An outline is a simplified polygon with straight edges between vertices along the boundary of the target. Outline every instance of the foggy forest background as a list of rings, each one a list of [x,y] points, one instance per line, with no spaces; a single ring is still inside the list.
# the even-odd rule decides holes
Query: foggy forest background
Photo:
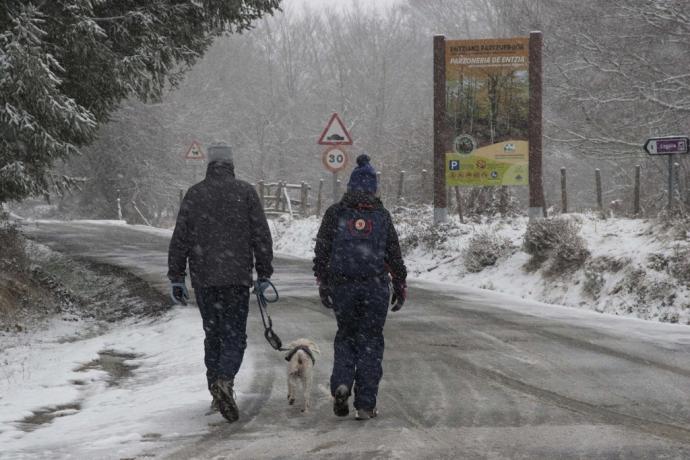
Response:
[[[221,37],[177,87],[167,91],[159,102],[145,104],[133,99],[126,102],[100,130],[97,141],[71,160],[58,166],[59,171],[86,179],[80,190],[58,201],[61,212],[72,216],[110,218],[116,215],[115,201],[119,190],[127,218],[137,220],[129,205],[133,200],[149,219],[159,222],[175,209],[181,191],[202,175],[182,159],[193,139],[205,144],[224,139],[234,147],[237,176],[250,182],[284,180],[293,183],[308,182],[315,191],[319,179],[331,180],[320,160],[322,148],[315,143],[331,112],[339,112],[353,135],[352,158],[365,150],[381,172],[383,199],[393,197],[398,170],[408,171],[407,198],[430,201],[428,190],[420,190],[421,169],[432,170],[432,35],[443,34],[450,39],[526,36],[532,29],[544,31],[544,183],[547,205],[560,210],[560,167],[567,167],[570,210],[596,207],[594,168],[601,168],[605,203],[621,199],[624,212],[631,208],[634,165],[642,165],[642,208],[648,216],[665,206],[666,158],[650,158],[640,148],[648,136],[688,133],[690,105],[690,11],[683,0],[625,0],[572,2],[568,0],[404,0],[386,12],[374,14],[363,1],[341,12],[324,12],[290,8],[258,22],[253,30]],[[690,162],[682,158],[680,199],[690,206]],[[510,188],[511,194],[526,206],[526,188]]]

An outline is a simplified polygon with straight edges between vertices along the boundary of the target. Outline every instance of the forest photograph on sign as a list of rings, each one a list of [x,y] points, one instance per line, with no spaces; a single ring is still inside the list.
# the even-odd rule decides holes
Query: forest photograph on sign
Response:
[[[446,152],[446,184],[453,186],[528,185],[529,58],[529,37],[520,38],[473,40],[446,40],[446,112],[452,131],[451,151]]]

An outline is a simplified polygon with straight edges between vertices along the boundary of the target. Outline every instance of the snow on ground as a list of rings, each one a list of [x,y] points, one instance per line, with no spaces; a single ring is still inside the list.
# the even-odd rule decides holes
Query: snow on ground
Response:
[[[657,221],[638,219],[614,218],[602,219],[593,214],[572,214],[567,217],[581,225],[581,234],[590,252],[589,263],[577,270],[559,275],[552,275],[544,268],[530,272],[525,268],[531,256],[521,249],[528,221],[526,217],[512,217],[461,224],[455,216],[451,216],[449,225],[439,230],[430,225],[432,211],[428,208],[397,209],[393,214],[411,279],[446,283],[451,286],[466,286],[492,290],[525,299],[659,321],[690,324],[690,292],[687,284],[670,273],[669,260],[690,246],[688,235],[674,235],[672,229],[664,229]],[[320,224],[319,218],[294,219],[282,218],[271,222],[277,252],[303,258],[313,258],[314,239]],[[476,273],[467,270],[463,252],[473,235],[488,231],[507,239],[513,247],[509,256],[499,258],[496,264]]]
[[[128,321],[104,335],[89,337],[93,332],[90,322],[55,320],[36,333],[0,338],[2,342],[2,366],[0,372],[0,442],[3,458],[120,458],[134,455],[144,450],[208,432],[209,424],[224,423],[220,414],[205,415],[209,408],[210,399],[204,382],[203,332],[197,309],[179,307],[160,319],[141,321]],[[248,382],[253,371],[251,353],[248,349],[238,381],[237,393],[239,401],[248,396],[241,382]]]
[[[128,320],[104,333],[92,322],[59,317],[35,332],[0,336],[0,442],[3,458],[126,458],[164,446],[176,445],[189,436],[206,434],[213,425],[225,423],[219,414],[207,415],[209,399],[204,380],[203,333],[197,309],[179,307],[156,319]],[[657,342],[687,343],[686,327],[651,323],[632,318],[625,319],[530,301],[536,299],[594,310],[660,319],[664,309],[678,313],[681,324],[688,319],[687,289],[665,270],[650,268],[650,254],[659,263],[687,248],[687,236],[677,239],[651,221],[620,219],[603,220],[589,215],[572,216],[583,224],[581,232],[591,253],[590,259],[606,256],[625,262],[616,272],[604,271],[599,298],[583,293],[584,269],[559,277],[549,277],[541,270],[527,272],[524,268],[529,256],[519,249],[528,222],[521,217],[463,225],[455,220],[439,231],[429,225],[430,212],[411,210],[394,213],[411,278],[423,281],[424,286],[471,299],[541,317],[559,318]],[[310,260],[320,220],[313,217],[296,220],[282,218],[271,222],[276,252]],[[508,239],[514,247],[510,254],[478,273],[469,273],[464,266],[463,251],[473,235],[488,229]],[[254,371],[252,353],[248,348],[238,381],[239,402],[252,397],[245,385]],[[639,273],[632,278],[643,291],[614,289],[634,273]],[[654,286],[663,286],[676,295],[671,303],[667,295],[659,297],[649,294]],[[169,237],[171,230],[134,226],[137,230]],[[126,225],[118,221],[91,221],[92,225]],[[659,299],[659,304],[640,305],[640,300]],[[476,288],[498,291],[491,294]]]
[[[487,219],[477,222],[460,223],[457,216],[450,216],[450,222],[441,229],[431,226],[432,210],[428,207],[396,208],[393,213],[410,279],[446,283],[452,286],[465,286],[491,290],[545,303],[588,309],[603,313],[628,316],[657,321],[690,324],[690,237],[687,232],[647,219],[609,218],[603,219],[595,214],[568,214],[567,218],[577,223],[590,255],[584,267],[556,275],[549,273],[547,266],[531,271],[526,268],[531,256],[521,249],[529,219],[523,216]],[[279,254],[305,259],[312,259],[315,238],[321,220],[314,216],[296,220],[285,216],[269,221],[274,241],[274,251]],[[470,272],[465,266],[464,252],[473,236],[485,232],[507,239],[512,247],[509,254],[479,272]],[[172,230],[136,225],[131,228],[169,238]],[[122,221],[78,221],[97,225],[127,225]],[[674,266],[673,260],[688,260]]]

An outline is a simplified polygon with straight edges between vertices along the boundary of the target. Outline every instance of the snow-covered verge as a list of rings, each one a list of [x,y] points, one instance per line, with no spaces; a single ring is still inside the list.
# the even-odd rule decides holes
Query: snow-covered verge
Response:
[[[528,222],[525,216],[484,219],[460,223],[456,215],[450,216],[449,224],[439,227],[432,225],[432,211],[429,206],[410,208],[398,207],[392,213],[398,231],[410,279],[441,282],[454,286],[465,286],[492,290],[525,299],[656,321],[690,324],[690,223],[679,221],[670,223],[654,219],[602,218],[596,213],[572,214],[562,217],[573,223],[586,251],[583,263],[554,269],[556,265],[552,259],[535,264],[535,258],[524,250],[524,240]],[[278,218],[270,221],[276,253],[311,260],[320,219],[313,216],[305,219]],[[135,225],[139,230],[169,237],[172,230]],[[99,224],[128,225],[120,221],[92,221]]]
[[[452,216],[449,223],[439,228],[433,226],[431,208],[396,208],[393,213],[410,278],[487,289],[548,303],[588,309],[610,314],[631,316],[649,320],[690,324],[690,239],[683,223],[665,224],[655,220],[616,218],[603,219],[595,214],[569,214],[563,218],[570,220],[583,239],[587,253],[582,264],[554,269],[555,262],[547,260],[538,265],[522,247],[529,220],[524,217],[506,217],[461,224],[456,216]],[[292,220],[285,218],[272,221],[276,252],[303,258],[313,258],[314,239],[320,223],[319,218]],[[473,238],[480,243],[472,245]]]
[[[65,321],[88,319],[104,326],[127,318],[159,314],[169,308],[168,298],[152,288],[145,282],[125,270],[113,266],[89,263],[83,260],[76,260],[26,238],[13,226],[0,227],[0,244],[3,248],[0,258],[0,335],[15,332],[28,332],[44,327],[44,323],[58,317]]]
[[[15,336],[14,342],[7,337],[2,338],[3,356],[0,371],[0,443],[3,458],[119,458],[128,457],[172,443],[179,443],[181,439],[206,433],[217,423],[224,423],[219,414],[207,415],[210,399],[205,386],[203,356],[203,332],[198,311],[194,308],[178,308],[159,319],[127,320],[103,335],[90,338],[83,333],[91,328],[83,321],[67,322],[57,319],[47,327],[34,333]],[[240,376],[252,375],[252,358],[247,352]],[[240,402],[247,393],[240,383],[237,392]],[[239,382],[248,382],[250,378],[238,378]]]
[[[75,260],[22,237],[6,224],[1,235],[2,248],[0,263],[0,398],[0,452],[1,458],[122,458],[167,444],[174,439],[209,431],[209,423],[220,422],[220,416],[204,417],[209,401],[203,378],[203,332],[197,310],[191,307],[169,311],[170,301],[143,282],[122,269]],[[251,359],[247,359],[244,372],[251,372]]]
[[[207,415],[210,399],[205,387],[203,355],[203,331],[197,309],[193,307],[169,309],[170,302],[129,273],[114,267],[96,266],[73,260],[42,245],[28,241],[25,248],[26,256],[31,262],[31,272],[49,276],[41,293],[47,304],[29,305],[40,300],[38,296],[27,298],[15,308],[30,310],[31,314],[14,316],[11,328],[0,330],[0,455],[2,459],[54,458],[125,458],[179,443],[181,439],[209,432],[215,424],[224,423],[219,414]],[[252,375],[252,356],[248,351],[240,375]],[[240,382],[237,391],[240,400],[248,393]],[[109,225],[123,225],[117,221]]]

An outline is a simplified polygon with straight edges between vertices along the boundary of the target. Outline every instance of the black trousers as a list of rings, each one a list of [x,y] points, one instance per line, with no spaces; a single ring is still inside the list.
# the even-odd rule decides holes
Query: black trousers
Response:
[[[249,296],[249,288],[245,286],[220,286],[195,289],[195,294],[202,318],[205,335],[204,347],[207,381],[209,386],[218,379],[232,380],[240,369],[247,343],[246,327],[247,323]]]
[[[354,389],[354,408],[369,410],[376,407],[379,384],[383,374],[382,364],[384,349],[384,339],[383,332],[388,310],[389,289],[386,278],[374,278],[366,281],[346,283],[334,286],[333,292],[334,306],[338,329],[334,342],[334,361],[331,379],[331,393],[334,394],[338,386],[345,385],[350,389]]]

